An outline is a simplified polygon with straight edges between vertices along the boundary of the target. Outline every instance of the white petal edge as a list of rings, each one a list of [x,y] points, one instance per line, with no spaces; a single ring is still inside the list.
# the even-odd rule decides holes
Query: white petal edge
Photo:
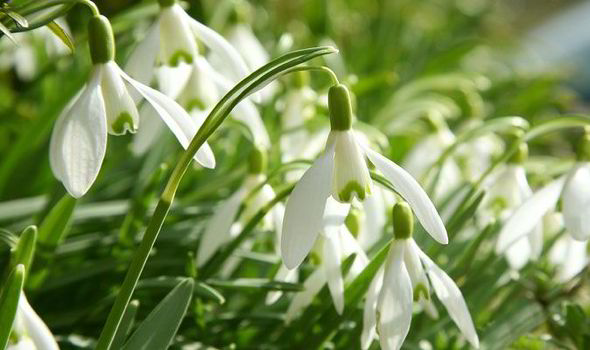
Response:
[[[311,249],[319,232],[322,228],[323,218],[327,200],[330,195],[334,160],[334,148],[330,147],[326,152],[315,161],[311,168],[306,171],[295,187],[287,201],[284,215],[281,243],[281,256],[286,267],[292,269],[300,265]]]
[[[20,296],[18,308],[21,313],[23,322],[28,334],[31,338],[37,349],[50,350],[59,350],[59,348],[52,333],[40,317],[36,313],[30,305],[24,295]]]
[[[496,253],[501,254],[510,246],[521,238],[530,233],[539,222],[541,222],[543,216],[556,205],[563,187],[565,177],[560,177],[535,193],[519,207],[513,213],[503,226],[499,234],[496,246]]]
[[[383,266],[378,271],[370,285],[366,297],[363,312],[363,329],[361,335],[361,350],[368,350],[377,334],[376,331],[377,316],[376,318],[377,306],[377,301],[379,293],[382,287],[383,279]]]
[[[568,233],[576,240],[583,241],[590,239],[590,220],[589,216],[590,208],[590,163],[585,162],[576,166],[569,174],[562,193],[564,223]]]
[[[133,79],[117,67],[122,77],[142,95],[146,100],[157,112],[164,122],[176,137],[183,147],[186,149],[190,143],[197,130],[196,126],[189,115],[183,108],[170,98],[160,92]],[[215,168],[215,158],[209,145],[205,142],[198,150],[194,158],[198,163],[207,168]]]
[[[336,234],[323,235],[324,239],[322,262],[323,268],[335,308],[338,314],[341,315],[344,309],[344,282],[340,265],[342,256],[339,235],[337,232]]]
[[[89,189],[98,175],[106,152],[107,136],[107,126],[104,102],[99,84],[102,73],[100,69],[96,69],[88,85],[69,110],[56,123],[53,130],[50,145],[50,161],[52,169],[57,178],[63,183],[69,193],[76,198],[83,196]]]
[[[236,82],[246,77],[250,73],[246,63],[235,48],[224,38],[218,33],[194,19],[185,13],[187,20],[196,36],[220,58],[226,64],[228,69],[230,70],[231,76]]]
[[[138,43],[136,47],[130,55],[123,69],[134,79],[143,84],[149,85],[152,79],[155,68],[156,56],[159,51],[159,34],[160,28],[159,21],[156,21],[148,30],[147,35]]]
[[[444,244],[448,244],[448,238],[446,229],[440,216],[436,208],[426,193],[414,178],[402,168],[380,154],[368,148],[364,148],[369,159],[375,166],[392,184],[396,190],[410,205],[419,221],[428,233],[438,242]]]
[[[425,254],[418,248],[420,256],[425,266],[433,288],[435,293],[448,312],[450,317],[458,327],[469,343],[475,348],[479,348],[479,339],[471,316],[465,301],[458,287],[452,279]]]
[[[379,295],[377,310],[381,311],[378,324],[381,350],[399,350],[401,347],[409,331],[412,317],[413,299],[413,291],[410,278],[403,261],[404,251],[406,247],[406,242],[396,240],[392,244],[385,267],[383,285],[382,289]]]
[[[218,249],[231,238],[230,230],[236,218],[236,215],[243,200],[247,193],[246,188],[241,188],[218,207],[209,222],[201,239],[198,250],[196,259],[198,268],[203,266]]]

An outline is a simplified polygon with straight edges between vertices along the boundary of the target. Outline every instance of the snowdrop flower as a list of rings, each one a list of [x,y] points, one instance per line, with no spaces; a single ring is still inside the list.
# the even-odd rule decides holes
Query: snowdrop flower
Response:
[[[470,344],[477,349],[479,345],[479,340],[471,317],[464,299],[459,289],[452,279],[424,253],[420,249],[412,238],[413,226],[413,217],[412,212],[408,204],[404,202],[397,202],[393,208],[394,238],[385,264],[377,273],[368,290],[364,307],[363,318],[363,330],[361,336],[361,343],[362,349],[368,349],[378,333],[382,350],[395,350],[400,349],[409,331],[412,316],[413,302],[418,301],[427,309],[434,308],[431,299],[431,288],[444,306],[454,322]]]
[[[189,112],[198,130],[210,112],[222,96],[233,87],[232,82],[214,70],[203,56],[195,57],[191,65],[192,69],[186,72],[188,80],[180,92],[174,92],[169,88],[165,88]],[[244,99],[232,111],[231,117],[247,126],[252,136],[253,142],[259,147],[266,149],[270,148],[270,138],[256,106],[248,99]],[[149,120],[148,127],[140,129],[134,138],[132,148],[135,154],[144,154],[155,141],[162,128],[162,123],[157,121],[158,118],[148,111],[142,111],[141,117]]]
[[[514,211],[517,208],[532,195],[532,191],[528,183],[525,171],[522,165],[528,154],[528,149],[526,144],[522,142],[518,151],[491,181],[482,204],[484,210],[479,213],[483,225],[487,225],[491,219],[496,218],[502,221],[506,221]],[[542,223],[533,226],[526,236],[522,237],[512,246],[504,252],[510,266],[514,269],[521,269],[530,259],[537,259],[540,255],[542,249],[543,239],[543,232]],[[504,238],[500,235],[498,242],[502,241]]]
[[[423,179],[434,164],[439,158],[445,149],[452,145],[455,141],[455,136],[447,127],[441,117],[436,114],[431,114],[427,120],[434,132],[424,138],[410,151],[403,164],[404,167],[414,178],[432,181],[432,179]],[[458,186],[460,182],[460,170],[454,159],[447,159],[442,166],[440,177],[434,190],[433,197],[440,198]],[[435,175],[435,172],[430,173]]]
[[[590,237],[590,218],[588,214],[590,207],[590,131],[586,132],[580,143],[578,151],[578,161],[567,174],[551,182],[539,190],[517,209],[503,227],[500,233],[496,248],[498,252],[505,250],[524,236],[542,220],[543,216],[556,206],[557,202],[561,198],[563,203],[562,208],[564,226],[573,239],[580,241],[587,241]]]
[[[371,194],[372,182],[365,157],[369,159],[375,166],[392,184],[399,194],[409,202],[415,210],[418,218],[427,231],[438,241],[444,244],[448,242],[446,230],[436,209],[424,191],[412,176],[400,167],[362,143],[352,129],[352,110],[349,93],[345,86],[338,84],[329,89],[329,104],[331,128],[325,151],[304,174],[295,187],[287,202],[283,224],[283,234],[281,242],[281,254],[285,265],[291,269],[297,267],[309,253],[322,226],[322,220],[328,199],[331,198],[342,203],[349,203],[355,198],[362,201]]]
[[[28,302],[24,294],[21,294],[11,336],[8,345],[7,350],[60,350],[51,332],[42,320],[33,309]]]
[[[258,149],[254,149],[249,158],[249,173],[241,187],[215,210],[214,214],[209,222],[201,239],[196,259],[198,268],[203,266],[217,251],[220,247],[228,242],[238,234],[246,223],[265,205],[269,203],[276,195],[269,184],[262,185],[266,180],[264,173],[266,169],[266,153]],[[268,228],[276,228],[277,236],[280,236],[280,228],[282,223],[283,211],[282,205],[278,204],[264,217],[262,225]],[[234,221],[242,204],[244,208],[238,221]]]
[[[199,57],[199,44],[203,44],[211,50],[221,61],[224,69],[233,81],[239,81],[249,73],[247,66],[237,51],[218,33],[190,17],[175,0],[159,0],[160,10],[158,18],[148,31],[147,35],[138,45],[129,58],[125,69],[132,77],[145,84],[149,84],[154,76],[154,66],[160,66],[177,67],[183,63],[190,65]],[[186,70],[167,70],[165,74],[159,75],[161,85],[172,84],[179,90],[184,86],[188,77]],[[170,81],[163,83],[160,79],[167,79]]]
[[[573,239],[569,234],[559,236],[549,251],[548,259],[555,267],[555,278],[557,282],[562,283],[567,282],[579,274],[590,262],[588,241],[580,241]],[[551,235],[556,235],[560,233],[564,225],[563,214],[555,212],[549,212],[543,218],[543,222],[546,234]]]
[[[368,263],[367,256],[344,224],[347,210],[349,204],[340,203],[330,198],[327,203],[323,219],[323,226],[317,246],[320,265],[304,282],[304,290],[296,294],[288,308],[286,315],[287,323],[293,319],[312,302],[323,286],[327,284],[336,311],[341,315],[344,309],[344,280],[341,263],[352,254],[356,255],[347,276],[347,280],[352,280],[361,273]]]
[[[96,179],[105,155],[108,132],[117,135],[135,131],[139,125],[138,112],[134,101],[127,90],[129,85],[146,100],[172,131],[183,147],[187,147],[196,131],[196,127],[188,114],[176,103],[161,93],[136,81],[123,72],[114,61],[114,38],[109,21],[103,16],[94,16],[89,23],[89,42],[93,66],[91,78],[88,83],[57,120],[51,137],[50,152],[50,162],[54,175],[61,181],[72,196],[78,198],[85,194]],[[208,145],[203,145],[194,158],[203,166],[210,168],[215,166],[214,156]]]

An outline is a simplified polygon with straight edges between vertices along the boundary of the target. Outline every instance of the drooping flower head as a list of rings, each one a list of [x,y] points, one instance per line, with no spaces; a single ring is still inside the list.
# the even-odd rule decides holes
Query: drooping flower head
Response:
[[[114,61],[115,49],[114,38],[111,26],[107,18],[99,15],[90,19],[88,29],[90,50],[93,66],[90,81],[66,108],[56,122],[51,138],[50,151],[50,163],[54,174],[64,185],[69,193],[76,198],[85,194],[97,177],[105,155],[107,139],[107,134],[121,135],[130,132],[135,132],[139,126],[139,118],[136,103],[128,92],[128,86],[132,88],[147,101],[177,138],[183,147],[187,147],[197,129],[190,117],[179,105],[163,94],[134,80],[121,70]],[[207,144],[199,149],[195,158],[204,167],[214,167],[215,163],[213,153]]]
[[[58,344],[55,340],[53,335],[41,318],[37,314],[28,302],[24,294],[21,294],[19,301],[16,315],[8,345],[7,350],[59,350]]]
[[[295,187],[287,202],[281,244],[281,254],[285,264],[289,269],[298,266],[308,254],[322,226],[322,220],[327,202],[330,197],[340,203],[349,203],[355,199],[362,201],[371,195],[373,185],[367,164],[367,157],[393,186],[396,190],[414,209],[419,220],[429,234],[445,245],[448,241],[446,230],[436,209],[424,191],[412,176],[400,167],[370,148],[357,136],[352,128],[353,115],[349,91],[344,85],[338,84],[330,88],[328,97],[331,129],[324,152],[305,173]]]
[[[374,339],[378,335],[382,350],[396,350],[400,349],[409,331],[413,312],[413,301],[419,302],[428,313],[437,314],[431,299],[431,289],[448,311],[449,315],[472,346],[478,348],[479,340],[468,309],[460,290],[450,277],[439,267],[420,249],[412,238],[413,228],[413,215],[409,205],[403,201],[395,204],[393,210],[394,236],[387,259],[383,267],[377,273],[368,290],[363,313],[363,331],[361,337],[362,349],[368,349]]]

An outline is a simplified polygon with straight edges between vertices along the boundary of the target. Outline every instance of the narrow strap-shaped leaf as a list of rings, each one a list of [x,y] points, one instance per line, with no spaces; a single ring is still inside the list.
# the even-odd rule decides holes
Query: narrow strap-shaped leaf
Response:
[[[67,194],[58,201],[58,202],[45,218],[39,227],[39,234],[38,238],[41,245],[52,250],[56,248],[63,239],[65,235],[67,227],[73,213],[77,200]]]
[[[14,44],[18,44],[16,40],[9,30],[5,25],[0,22],[0,32],[8,37]]]
[[[160,302],[140,325],[130,338],[123,348],[125,350],[166,350],[176,333],[184,317],[192,295],[194,284],[193,279],[184,279]]]
[[[20,264],[14,268],[9,276],[0,296],[0,349],[5,349],[8,343],[15,317],[24,281],[25,271],[24,265]]]
[[[47,26],[51,31],[56,36],[69,48],[73,54],[75,50],[75,46],[73,40],[69,34],[55,21],[53,21],[49,23],[48,22]]]
[[[18,240],[16,247],[12,250],[11,259],[11,266],[16,266],[20,264],[25,265],[25,272],[29,271],[34,255],[37,236],[37,230],[36,226],[29,226],[22,232]]]
[[[27,28],[29,25],[27,19],[18,13],[14,11],[10,11],[10,10],[5,13],[11,18],[20,26],[24,28]]]
[[[136,315],[139,307],[139,300],[132,300],[129,304],[125,312],[120,325],[114,338],[112,345],[113,349],[120,349],[123,345],[130,331],[133,327],[135,320]]]
[[[214,287],[228,289],[260,289],[269,290],[292,291],[299,291],[303,290],[303,286],[298,283],[292,283],[279,281],[275,281],[262,278],[240,278],[226,281],[212,279],[207,281],[208,284]]]

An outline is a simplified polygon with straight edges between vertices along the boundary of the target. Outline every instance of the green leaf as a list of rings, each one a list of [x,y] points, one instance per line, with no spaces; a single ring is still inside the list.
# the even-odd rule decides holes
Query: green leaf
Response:
[[[75,53],[75,46],[72,39],[68,33],[55,21],[53,21],[49,23],[48,22],[47,26],[51,31],[56,36],[70,49],[71,53]]]
[[[16,40],[9,30],[5,25],[0,22],[0,32],[8,37],[14,44],[18,44]]]
[[[239,278],[225,281],[212,279],[207,281],[208,284],[214,287],[228,289],[257,289],[287,291],[299,291],[303,290],[303,286],[301,284],[270,280],[262,278]]]
[[[50,250],[54,250],[61,242],[65,236],[68,224],[73,214],[76,203],[76,199],[66,194],[54,207],[45,218],[39,227],[39,243]]]
[[[27,28],[29,25],[27,19],[16,12],[10,10],[5,13],[10,17],[20,26],[24,28]]]
[[[25,265],[25,272],[29,271],[33,259],[37,237],[37,229],[34,225],[28,227],[23,231],[18,239],[18,242],[16,246],[12,251],[11,258],[11,268],[20,264]]]
[[[24,283],[25,271],[25,266],[19,263],[12,271],[8,278],[0,296],[0,349],[5,349],[8,343],[15,317],[22,289]]]
[[[132,335],[123,348],[125,350],[138,350],[143,349],[148,350],[166,350],[176,333],[184,317],[192,295],[194,284],[193,279],[184,279],[157,305]]]
[[[115,336],[113,340],[112,347],[114,349],[120,349],[123,345],[128,335],[134,324],[136,315],[139,307],[139,301],[133,299],[129,304],[124,314],[119,327]]]

